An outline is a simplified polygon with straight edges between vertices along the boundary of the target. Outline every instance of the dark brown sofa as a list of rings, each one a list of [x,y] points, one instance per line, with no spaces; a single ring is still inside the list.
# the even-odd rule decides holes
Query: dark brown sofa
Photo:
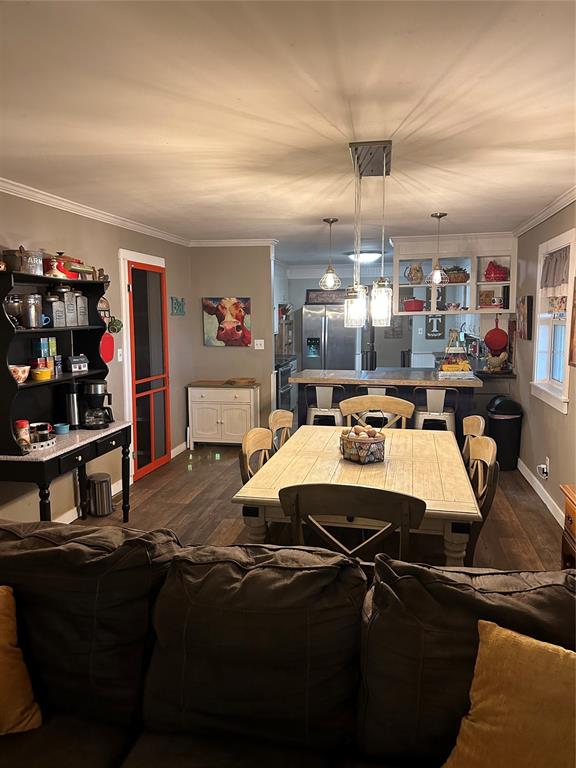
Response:
[[[441,766],[454,744],[461,718],[466,712],[477,647],[477,620],[489,620],[534,637],[574,649],[575,572],[515,573],[429,567],[378,558],[374,588],[367,590],[364,575],[354,560],[320,549],[261,546],[182,547],[172,531],[148,531],[50,524],[0,524],[0,583],[14,587],[20,640],[45,722],[36,731],[0,737],[0,765],[10,768],[184,768],[363,768],[369,766]]]

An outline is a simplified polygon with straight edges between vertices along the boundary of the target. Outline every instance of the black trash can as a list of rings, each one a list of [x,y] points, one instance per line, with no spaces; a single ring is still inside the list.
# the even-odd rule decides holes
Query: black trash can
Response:
[[[520,449],[521,430],[523,413],[521,405],[505,395],[500,395],[493,398],[487,405],[488,419],[488,433],[495,441],[497,445],[497,458],[501,470],[516,470]]]

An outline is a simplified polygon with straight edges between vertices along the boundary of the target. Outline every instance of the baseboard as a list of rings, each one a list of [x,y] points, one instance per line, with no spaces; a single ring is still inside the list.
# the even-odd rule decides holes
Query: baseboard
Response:
[[[536,476],[521,459],[518,459],[518,469],[523,476],[535,491],[556,521],[563,529],[564,526],[564,512],[551,496],[544,488]]]
[[[182,443],[175,447],[171,449],[171,456],[172,460],[174,458],[181,453],[185,451],[187,447],[187,443],[186,442],[182,442]]]

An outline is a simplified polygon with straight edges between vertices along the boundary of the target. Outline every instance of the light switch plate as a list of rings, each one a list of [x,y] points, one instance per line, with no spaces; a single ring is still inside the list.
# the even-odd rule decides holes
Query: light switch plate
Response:
[[[254,349],[257,350],[264,350],[264,340],[262,339],[255,339],[254,344]]]

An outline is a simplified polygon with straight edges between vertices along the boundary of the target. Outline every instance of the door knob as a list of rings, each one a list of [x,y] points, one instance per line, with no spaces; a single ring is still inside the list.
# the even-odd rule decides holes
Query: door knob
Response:
[[[76,458],[77,461],[80,462],[82,461],[82,456],[80,455],[79,454]]]

